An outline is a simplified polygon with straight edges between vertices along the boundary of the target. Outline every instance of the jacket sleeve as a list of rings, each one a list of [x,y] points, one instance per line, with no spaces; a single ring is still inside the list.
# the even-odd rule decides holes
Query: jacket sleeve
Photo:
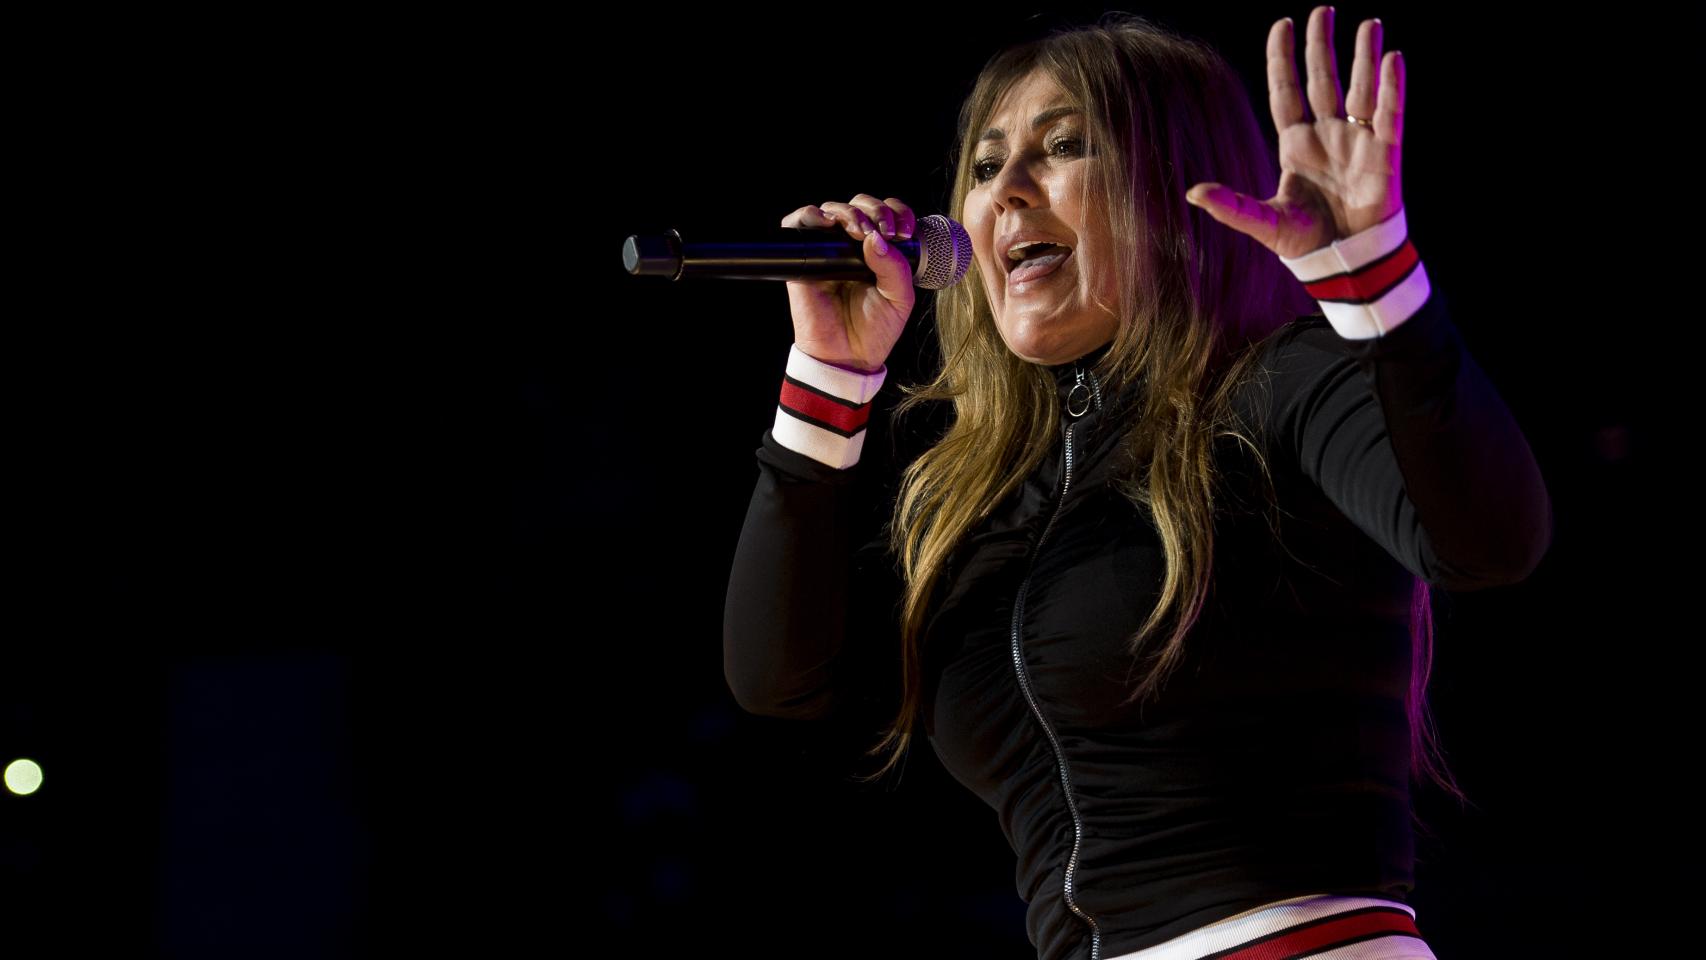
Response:
[[[725,604],[723,639],[725,679],[738,705],[748,713],[779,718],[813,719],[878,713],[896,700],[888,684],[898,684],[898,652],[892,645],[899,584],[883,539],[885,458],[860,464],[870,402],[887,370],[868,376],[822,364],[795,349],[791,355],[774,426],[764,432],[756,452],[758,476],[732,561]]]
[[[1551,501],[1536,460],[1515,418],[1465,347],[1440,292],[1432,290],[1406,234],[1402,210],[1388,221],[1300,258],[1286,261],[1322,306],[1326,321],[1304,319],[1272,356],[1277,434],[1282,453],[1354,524],[1407,569],[1430,584],[1459,592],[1516,583],[1530,575],[1548,550],[1554,533]]]

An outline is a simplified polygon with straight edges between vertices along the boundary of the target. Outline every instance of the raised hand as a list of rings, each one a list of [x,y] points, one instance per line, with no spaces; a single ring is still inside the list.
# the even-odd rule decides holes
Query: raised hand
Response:
[[[1348,96],[1342,95],[1332,42],[1333,20],[1328,6],[1317,6],[1309,18],[1306,49],[1308,116],[1299,93],[1294,60],[1294,31],[1290,17],[1275,22],[1267,38],[1267,66],[1270,107],[1278,134],[1278,155],[1281,173],[1275,196],[1264,201],[1211,181],[1191,186],[1185,197],[1222,223],[1251,236],[1282,258],[1295,258],[1384,221],[1401,210],[1400,165],[1405,84],[1403,59],[1397,51],[1381,56],[1383,29],[1379,20],[1364,20],[1358,31]]]

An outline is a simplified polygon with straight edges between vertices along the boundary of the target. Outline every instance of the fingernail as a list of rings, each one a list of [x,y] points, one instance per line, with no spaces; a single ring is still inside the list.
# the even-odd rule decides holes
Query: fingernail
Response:
[[[888,251],[888,246],[881,233],[882,232],[872,232],[875,239],[875,246],[879,255],[886,255]]]

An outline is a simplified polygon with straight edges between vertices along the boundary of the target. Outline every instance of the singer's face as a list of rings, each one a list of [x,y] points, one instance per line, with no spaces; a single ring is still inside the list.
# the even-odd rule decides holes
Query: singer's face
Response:
[[[964,217],[997,327],[1007,346],[1019,357],[1038,364],[1066,363],[1110,341],[1118,330],[1118,317],[1095,302],[1114,304],[1118,286],[1112,263],[1112,237],[1104,214],[1088,209],[1083,197],[1090,164],[1100,162],[1085,151],[1086,117],[1076,111],[1053,116],[1034,128],[1035,119],[1066,105],[1067,97],[1050,76],[1039,70],[1014,85],[1002,98],[975,148],[973,182],[965,201]],[[1019,230],[1033,230],[1072,248],[1051,274],[1016,287],[1009,265],[1016,266],[1001,238]]]

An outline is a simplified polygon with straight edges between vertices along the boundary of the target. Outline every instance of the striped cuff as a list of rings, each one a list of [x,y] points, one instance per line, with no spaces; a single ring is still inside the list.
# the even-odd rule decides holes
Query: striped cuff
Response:
[[[1315,298],[1332,327],[1345,339],[1370,339],[1386,335],[1419,310],[1430,294],[1430,285],[1418,255],[1408,237],[1404,209],[1400,209],[1387,220],[1297,258],[1280,258]]]
[[[796,344],[791,347],[772,435],[781,445],[837,469],[849,469],[860,459],[872,400],[886,378],[886,364],[872,374],[863,374],[821,361],[801,351]]]

